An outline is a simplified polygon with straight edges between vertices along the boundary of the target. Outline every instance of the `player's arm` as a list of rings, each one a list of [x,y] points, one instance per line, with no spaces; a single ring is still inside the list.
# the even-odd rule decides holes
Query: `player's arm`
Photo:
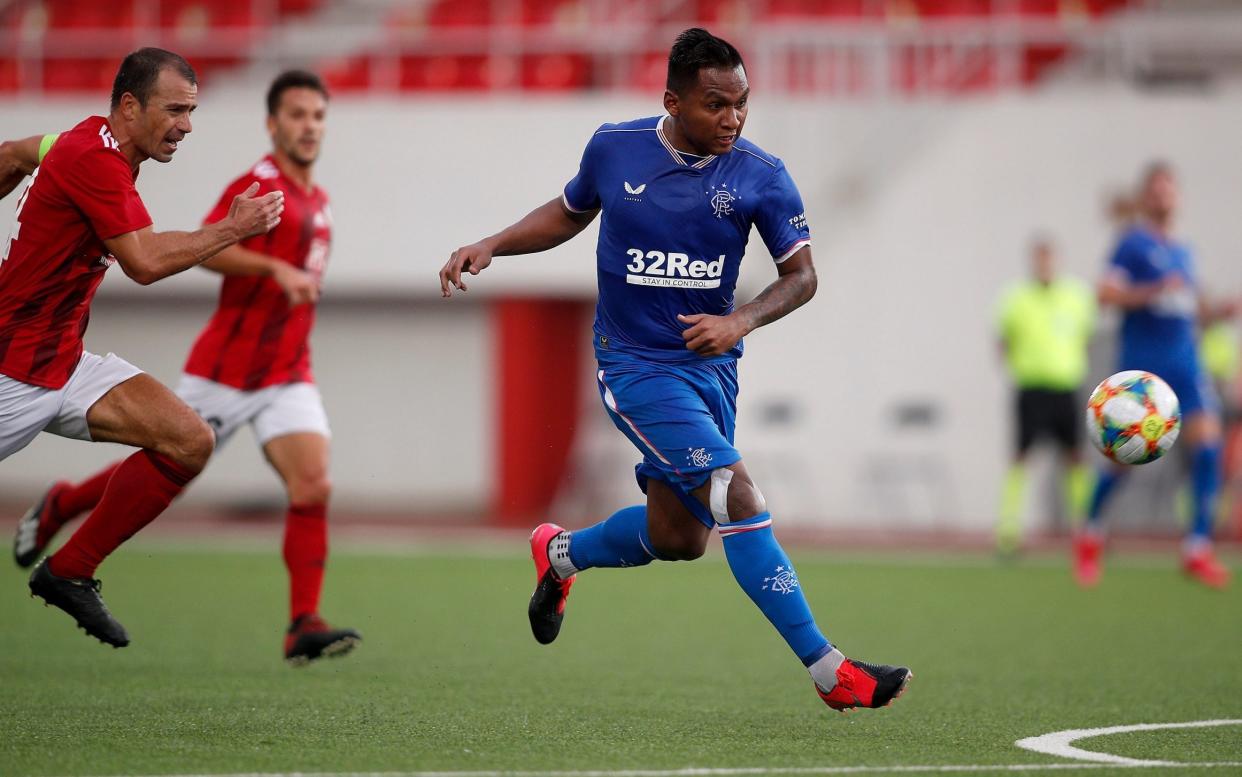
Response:
[[[32,173],[39,164],[40,148],[44,136],[34,136],[18,140],[0,142],[0,199],[8,195],[24,178]]]
[[[1125,310],[1144,308],[1150,305],[1167,289],[1172,288],[1182,283],[1180,276],[1172,272],[1166,280],[1153,283],[1136,284],[1131,282],[1123,271],[1111,271],[1101,280],[1097,288],[1098,300],[1101,306],[1115,306]]]
[[[564,243],[581,232],[598,214],[598,209],[582,212],[570,211],[559,197],[536,208],[519,221],[496,234],[456,250],[438,274],[443,297],[451,297],[453,287],[466,292],[467,287],[461,278],[463,271],[475,275],[489,266],[494,256],[517,255],[544,251]]]
[[[105,240],[105,246],[117,259],[127,276],[143,286],[149,284],[199,264],[224,249],[246,238],[265,233],[279,223],[283,205],[283,192],[277,190],[255,198],[259,185],[255,183],[243,193],[236,196],[226,218],[193,232],[176,231],[156,232],[150,226]]]
[[[203,268],[225,275],[258,276],[271,278],[283,291],[291,306],[317,302],[319,295],[319,285],[314,276],[280,259],[233,244],[202,263]]]
[[[1203,326],[1207,326],[1237,317],[1242,309],[1242,300],[1235,298],[1220,299],[1216,300],[1210,299],[1204,295],[1199,295],[1199,314],[1200,322]]]
[[[725,316],[717,316],[706,314],[679,315],[678,320],[690,326],[682,332],[687,348],[703,356],[716,356],[728,352],[746,335],[758,328],[779,320],[807,302],[814,296],[817,288],[817,280],[809,244],[803,247],[783,262],[777,265],[778,277],[754,299]]]

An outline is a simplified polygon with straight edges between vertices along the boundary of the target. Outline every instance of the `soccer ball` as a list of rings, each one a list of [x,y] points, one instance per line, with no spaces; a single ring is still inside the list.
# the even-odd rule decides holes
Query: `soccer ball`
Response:
[[[1177,396],[1165,381],[1150,372],[1129,370],[1112,375],[1097,386],[1090,397],[1086,411],[1088,433],[1095,446],[1108,458],[1119,463],[1133,465],[1148,463],[1159,458],[1172,447],[1180,432],[1181,414]]]

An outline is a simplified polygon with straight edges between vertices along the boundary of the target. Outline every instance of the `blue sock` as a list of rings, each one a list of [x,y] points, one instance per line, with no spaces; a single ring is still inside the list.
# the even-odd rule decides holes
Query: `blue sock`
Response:
[[[750,519],[733,523],[721,524],[719,528],[728,562],[737,582],[778,631],[805,666],[809,666],[833,650],[833,646],[818,629],[790,561],[772,533],[770,513],[765,512]]]
[[[1112,469],[1099,472],[1094,488],[1085,525],[1088,530],[1099,531],[1102,526],[1103,509],[1105,505],[1123,476]]]
[[[646,506],[636,505],[621,509],[605,520],[588,528],[572,532],[568,552],[571,563],[580,571],[594,567],[625,567],[645,565],[659,558],[653,550],[648,530]]]
[[[1197,446],[1192,453],[1191,473],[1193,504],[1193,521],[1190,533],[1192,539],[1210,540],[1217,496],[1220,487],[1221,473],[1221,445],[1217,442]]]

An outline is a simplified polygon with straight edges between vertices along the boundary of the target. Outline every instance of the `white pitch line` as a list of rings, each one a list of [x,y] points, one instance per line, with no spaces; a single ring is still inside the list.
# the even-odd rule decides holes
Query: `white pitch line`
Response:
[[[827,775],[918,773],[982,773],[1055,771],[1116,768],[1154,768],[1205,769],[1242,767],[1242,762],[1174,762],[1141,761],[1133,763],[1069,763],[863,766],[713,768],[692,768],[673,769],[509,771],[503,770],[380,772],[310,772],[152,775],[147,777],[744,777],[749,775]]]
[[[1034,752],[1108,765],[1137,767],[1152,766],[1192,766],[1172,761],[1160,761],[1136,759],[1080,749],[1071,744],[1077,740],[1114,734],[1144,731],[1242,725],[1242,719],[1218,719],[1172,723],[1140,724],[1084,729],[1066,730],[1018,740],[1014,745]]]

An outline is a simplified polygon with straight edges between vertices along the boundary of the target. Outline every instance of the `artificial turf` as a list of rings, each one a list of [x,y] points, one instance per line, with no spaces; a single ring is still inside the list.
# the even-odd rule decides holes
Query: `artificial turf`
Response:
[[[323,613],[332,622],[359,628],[365,640],[354,654],[296,670],[281,663],[285,578],[277,553],[142,545],[124,549],[101,569],[105,600],[131,633],[132,645],[117,651],[84,637],[67,616],[26,597],[25,573],[6,563],[0,570],[0,775],[107,775],[498,770],[581,770],[862,766],[1053,764],[1062,759],[1018,750],[1016,739],[1071,728],[1242,717],[1242,585],[1219,593],[1179,578],[1173,556],[1111,560],[1098,590],[1078,591],[1060,558],[1001,566],[983,558],[898,555],[871,557],[792,552],[799,575],[823,629],[849,656],[912,666],[916,675],[907,694],[889,709],[840,715],[822,706],[801,666],[734,583],[718,551],[697,562],[586,572],[576,584],[560,640],[545,648],[532,640],[524,613],[534,573],[518,547],[507,557],[455,549],[410,554],[340,549],[330,563]],[[1242,726],[1209,729],[1134,733],[1079,744],[1129,757],[1190,761],[1242,761]]]

